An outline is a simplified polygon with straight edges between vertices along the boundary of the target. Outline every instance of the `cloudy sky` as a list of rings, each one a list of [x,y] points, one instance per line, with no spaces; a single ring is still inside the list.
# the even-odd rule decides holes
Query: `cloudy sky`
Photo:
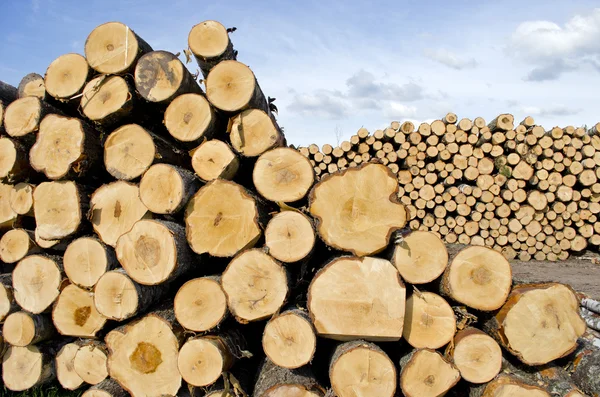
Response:
[[[600,10],[598,1],[584,0],[475,1],[467,0],[441,1],[390,1],[328,0],[276,1],[220,0],[216,1],[172,0],[4,0],[0,17],[0,79],[15,85],[29,72],[44,73],[49,63],[59,55],[70,52],[82,53],[86,37],[95,26],[108,21],[117,20],[127,24],[155,48],[180,53],[187,45],[187,35],[193,25],[207,19],[217,19],[227,27],[238,27],[231,37],[240,59],[253,69],[264,92],[277,100],[280,124],[285,128],[288,142],[301,145],[312,143],[335,143],[340,135],[344,140],[363,126],[372,131],[394,120],[424,121],[442,117],[448,110],[469,118],[481,116],[488,120],[503,112],[513,113],[518,120],[529,114],[544,127],[591,124],[600,121],[600,98],[594,87],[600,87]]]

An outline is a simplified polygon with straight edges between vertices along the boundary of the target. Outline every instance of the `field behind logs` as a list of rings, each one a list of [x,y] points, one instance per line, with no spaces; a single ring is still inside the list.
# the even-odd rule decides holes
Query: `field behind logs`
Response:
[[[227,28],[215,21],[203,21],[190,30],[185,58],[196,60],[202,74],[202,87],[177,55],[154,48],[123,23],[111,22],[96,27],[85,41],[85,55],[65,54],[52,61],[44,75],[28,74],[17,88],[0,82],[0,261],[0,303],[2,378],[5,390],[59,395],[56,388],[87,397],[156,396],[255,397],[535,396],[599,396],[599,341],[586,324],[600,324],[600,305],[558,279],[518,276],[507,258],[558,260],[598,244],[600,127],[543,130],[529,117],[516,126],[508,113],[490,121],[459,119],[451,113],[430,124],[392,123],[389,128],[371,133],[363,129],[338,147],[291,148],[278,124],[273,99],[263,93],[251,68],[239,61]],[[451,253],[442,239],[466,245]]]

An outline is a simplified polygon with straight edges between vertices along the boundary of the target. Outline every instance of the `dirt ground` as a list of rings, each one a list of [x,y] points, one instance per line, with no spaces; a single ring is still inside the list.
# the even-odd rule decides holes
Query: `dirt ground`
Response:
[[[512,266],[514,279],[521,282],[559,282],[571,285],[577,291],[585,294],[594,299],[600,299],[600,254],[593,252],[587,252],[576,257],[574,256],[565,261],[558,261],[554,262],[546,261],[536,261],[534,260],[526,262],[515,260],[510,261]],[[464,247],[457,245],[448,248],[450,255]]]

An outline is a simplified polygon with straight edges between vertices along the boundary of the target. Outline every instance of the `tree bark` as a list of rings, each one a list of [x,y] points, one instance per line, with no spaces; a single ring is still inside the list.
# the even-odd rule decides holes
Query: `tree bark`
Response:
[[[302,395],[308,397],[322,397],[325,391],[317,381],[314,376],[307,367],[292,370],[276,366],[270,360],[265,359],[260,368],[255,386],[253,395],[257,397],[273,397],[281,395]]]
[[[120,386],[113,378],[108,378],[97,384],[93,386],[81,395],[84,397],[129,397],[130,395],[127,391]]]

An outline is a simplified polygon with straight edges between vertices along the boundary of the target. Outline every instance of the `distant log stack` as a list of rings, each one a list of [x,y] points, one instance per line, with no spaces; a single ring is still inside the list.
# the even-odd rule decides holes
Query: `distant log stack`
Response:
[[[127,26],[115,21],[96,27],[85,42],[85,55],[65,54],[52,61],[44,76],[28,74],[17,88],[1,83],[0,192],[0,311],[3,386],[16,392],[51,383],[88,397],[167,396],[347,397],[560,395],[569,397],[600,394],[595,375],[600,349],[587,339],[585,320],[580,317],[578,296],[569,286],[556,282],[514,285],[509,258],[559,259],[600,243],[600,123],[591,130],[570,127],[545,131],[529,117],[516,126],[512,114],[503,114],[486,125],[483,119],[459,118],[453,113],[427,124],[395,123],[370,135],[365,128],[337,146],[290,148],[275,116],[276,108],[249,67],[238,60],[227,28],[215,21],[204,21],[191,30],[185,57],[197,59],[207,93],[176,54],[154,49]],[[450,256],[443,240],[471,245]]]

